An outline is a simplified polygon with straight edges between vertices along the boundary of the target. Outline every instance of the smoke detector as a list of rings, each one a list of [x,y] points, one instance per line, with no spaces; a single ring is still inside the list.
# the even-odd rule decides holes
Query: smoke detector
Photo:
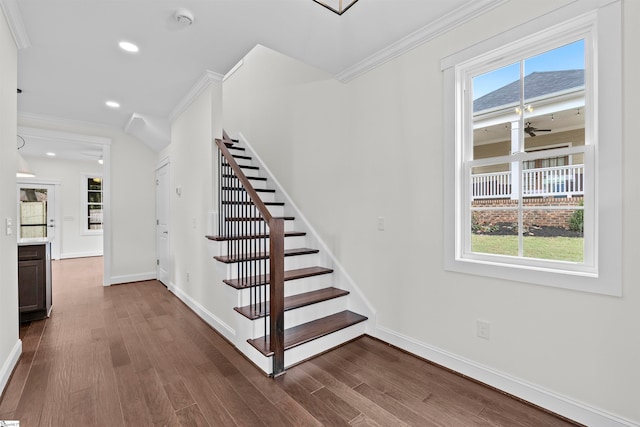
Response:
[[[192,12],[186,9],[179,9],[174,12],[174,17],[178,23],[186,27],[191,25],[194,21],[194,17]]]

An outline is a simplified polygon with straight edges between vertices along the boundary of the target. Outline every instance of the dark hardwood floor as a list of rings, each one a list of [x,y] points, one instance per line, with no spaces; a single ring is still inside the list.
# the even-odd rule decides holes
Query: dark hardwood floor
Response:
[[[21,427],[40,426],[302,426],[338,425],[369,426],[565,426],[573,424],[390,347],[369,337],[364,337],[291,369],[276,380],[267,378],[157,281],[150,281],[102,288],[101,283],[102,258],[54,261],[54,309],[50,319],[22,325],[23,354],[0,401],[0,420],[21,420]]]

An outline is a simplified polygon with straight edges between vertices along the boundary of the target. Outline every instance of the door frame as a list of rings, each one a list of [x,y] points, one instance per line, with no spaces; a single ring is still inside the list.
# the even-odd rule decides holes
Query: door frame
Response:
[[[112,236],[111,213],[111,150],[112,138],[97,136],[66,132],[56,131],[47,129],[19,126],[18,133],[23,136],[51,141],[72,142],[96,145],[102,149],[103,157],[103,258],[103,286],[111,286]]]
[[[21,217],[20,206],[20,188],[25,186],[34,187],[40,187],[47,188],[47,190],[53,190],[53,207],[52,212],[55,219],[54,234],[51,246],[51,258],[58,260],[61,256],[61,219],[61,204],[60,200],[61,190],[61,182],[56,180],[52,180],[24,177],[16,178],[16,187],[18,203],[17,221],[16,228],[20,234]],[[19,233],[17,237],[20,241]],[[49,213],[49,208],[47,208],[47,212]],[[48,217],[47,219],[47,228],[48,226]]]
[[[160,267],[159,263],[160,257],[160,239],[158,238],[159,212],[162,209],[166,209],[167,223],[167,241],[169,257],[171,253],[171,174],[170,161],[169,156],[161,160],[158,164],[155,171],[156,185],[156,257],[157,261],[156,272],[156,278],[160,281]],[[167,178],[169,181],[165,191],[166,191],[165,197],[161,199],[165,201],[165,206],[160,206],[160,202],[161,198],[157,196],[160,189],[158,182],[158,172],[165,167],[167,168]],[[170,259],[165,269],[167,274],[167,282],[171,282],[172,271]],[[169,288],[170,283],[162,283]]]

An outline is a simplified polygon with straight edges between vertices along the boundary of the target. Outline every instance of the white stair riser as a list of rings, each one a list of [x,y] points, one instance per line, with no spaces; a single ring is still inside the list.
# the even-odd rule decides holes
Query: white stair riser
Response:
[[[284,315],[285,329],[291,328],[301,324],[309,322],[343,311],[347,309],[347,299],[344,297],[340,297],[292,310],[286,311]],[[251,320],[243,316],[245,321],[250,323],[252,334],[251,339],[261,337],[265,335],[265,318]],[[269,322],[269,318],[267,318],[267,323]],[[267,324],[267,331],[269,327]]]
[[[248,199],[249,197],[247,196],[245,191],[241,190],[230,190],[224,195],[225,199],[229,198],[238,199]],[[275,201],[275,193],[258,191],[257,193],[261,200],[266,203]]]
[[[254,166],[251,160],[238,158],[234,157],[235,162],[239,165],[242,166]],[[237,154],[242,156],[245,154]],[[236,153],[231,153],[234,154]]]
[[[347,342],[365,334],[366,328],[366,322],[362,322],[357,324],[320,338],[285,351],[285,368],[289,367]],[[267,374],[271,374],[273,365],[272,357],[265,357],[249,344],[245,341],[242,345],[238,347],[252,362]]]
[[[323,275],[313,276],[284,282],[284,295],[285,297],[302,293],[309,292],[329,287],[332,285],[332,274],[325,274]],[[245,306],[251,303],[252,298],[250,289],[242,289],[236,291],[239,293],[237,306]],[[269,285],[268,284],[262,292],[267,294],[267,300],[270,290]]]
[[[231,231],[230,236],[236,236],[244,234],[243,231],[243,227],[241,222],[230,222],[228,225]],[[284,230],[287,232],[294,231],[295,225],[295,220],[284,220]],[[254,230],[259,231],[264,231],[266,235],[269,231],[269,227],[255,227]],[[222,226],[224,231],[227,226],[225,222]],[[256,226],[257,221],[252,221],[253,226]],[[248,227],[249,230],[253,227]]]
[[[365,334],[366,328],[366,322],[361,322],[323,337],[285,351],[285,368],[293,365],[325,352],[333,348],[341,345]],[[271,362],[271,367],[273,362]]]
[[[285,237],[284,241],[285,245],[285,249],[293,249],[298,248],[305,247],[306,241],[305,236],[293,236],[289,237]],[[249,245],[249,249],[251,250],[258,247],[258,251],[262,252],[261,248],[266,247],[268,251],[270,239],[266,239],[258,239],[246,241]],[[224,256],[228,254],[229,247],[226,242],[220,246],[220,250],[219,255]],[[240,250],[246,247],[242,242],[238,242],[240,243]],[[233,248],[237,248],[237,246],[232,246],[232,252]],[[232,244],[235,242],[231,242]]]
[[[254,205],[227,205],[225,211],[224,211],[226,215],[234,217],[260,217],[261,215],[259,209]],[[267,205],[266,207],[272,216],[276,217],[280,217],[284,216],[284,206]]]

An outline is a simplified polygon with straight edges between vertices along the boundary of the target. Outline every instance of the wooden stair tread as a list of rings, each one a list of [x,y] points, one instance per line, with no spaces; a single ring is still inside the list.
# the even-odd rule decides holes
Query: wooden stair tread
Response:
[[[248,160],[252,160],[252,157],[243,155],[240,155],[232,154],[232,157],[236,159]]]
[[[284,311],[287,311],[307,306],[321,302],[341,297],[349,294],[349,292],[344,290],[331,287],[290,296],[284,298]],[[237,307],[233,309],[239,313],[251,320],[255,320],[269,315],[269,304],[267,300],[262,309],[255,309],[251,306]]]
[[[225,263],[232,263],[248,261],[256,260],[261,259],[269,259],[269,253],[267,252],[265,253],[259,253],[247,255],[245,254],[240,254],[234,257],[226,256],[214,256],[215,260]],[[285,257],[292,256],[297,256],[301,255],[314,254],[320,251],[316,249],[304,248],[297,248],[295,249],[287,249],[283,252]]]
[[[224,205],[254,205],[254,203],[250,201],[222,201],[223,206]],[[283,202],[263,202],[265,206],[283,206],[286,204]]]
[[[230,187],[224,186],[223,185],[222,190],[227,191],[239,191],[246,192],[246,190],[242,187]],[[255,192],[274,193],[277,191],[274,189],[273,189],[254,188]]]
[[[213,236],[209,235],[205,236],[207,239],[222,242],[220,241],[251,240],[264,238],[268,238],[270,236],[267,234],[259,234],[257,235],[245,235],[225,237],[223,236]],[[307,232],[293,231],[285,232],[285,237],[296,237],[305,236]]]
[[[252,180],[263,181],[267,181],[267,178],[263,177],[251,176],[246,176],[247,179]],[[237,179],[237,177],[235,175],[231,174],[223,174],[223,177],[226,178],[233,178]]]
[[[328,268],[316,266],[314,267],[310,267],[291,270],[284,271],[284,281],[288,281],[332,273],[334,271]],[[235,279],[227,279],[222,282],[237,289],[241,289],[268,284],[270,280],[270,274],[251,277],[247,280]]]
[[[341,312],[319,319],[284,330],[284,348],[287,350],[338,331],[361,322],[367,320],[367,317],[346,310]],[[270,349],[270,334],[265,337],[261,337],[247,340],[247,342],[267,357],[273,355]]]
[[[226,217],[225,220],[228,221],[234,221],[238,222],[247,221],[264,221],[264,218],[260,217]],[[288,221],[295,220],[295,217],[291,216],[284,216],[280,217],[272,217],[275,219],[282,219]]]
[[[239,167],[243,169],[257,170],[261,169],[257,166],[249,165],[238,165]],[[222,163],[223,166],[231,166],[227,163]]]

